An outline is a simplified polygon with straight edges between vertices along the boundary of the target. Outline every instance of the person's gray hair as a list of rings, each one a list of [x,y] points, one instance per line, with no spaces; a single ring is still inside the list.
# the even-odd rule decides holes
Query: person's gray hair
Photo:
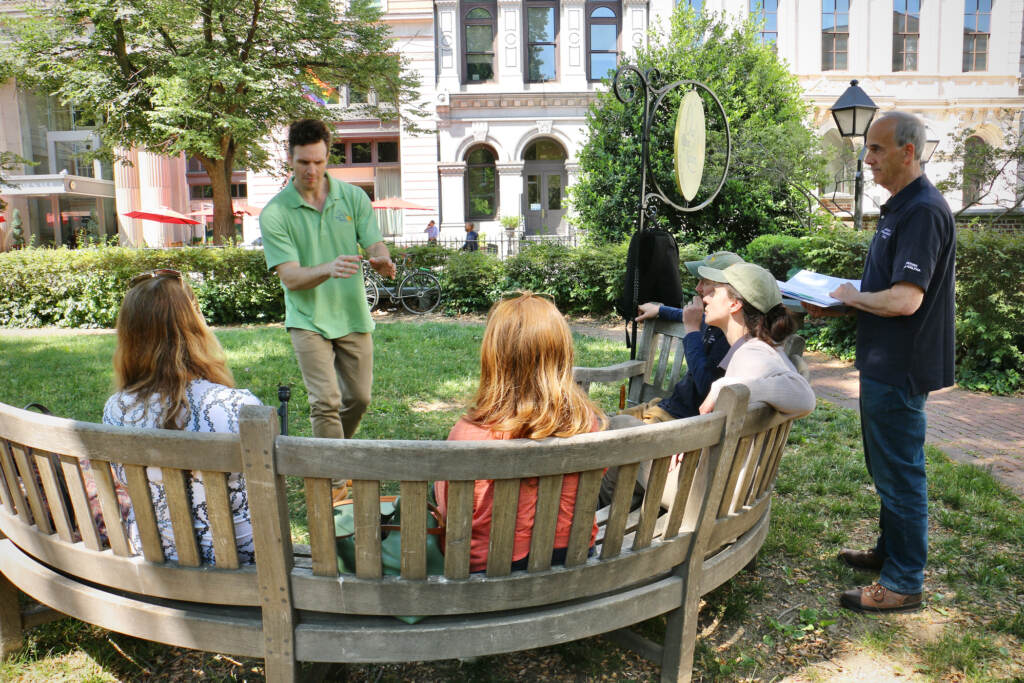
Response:
[[[927,135],[925,124],[920,118],[910,113],[899,111],[890,111],[883,114],[876,121],[892,119],[895,123],[893,134],[895,144],[901,148],[908,144],[914,144],[914,159],[920,161]]]

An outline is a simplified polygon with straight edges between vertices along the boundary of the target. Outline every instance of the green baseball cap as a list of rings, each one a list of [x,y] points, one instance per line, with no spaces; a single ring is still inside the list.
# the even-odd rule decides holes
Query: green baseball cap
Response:
[[[715,282],[727,283],[732,286],[741,297],[762,313],[766,313],[776,306],[782,303],[782,296],[775,278],[769,271],[756,264],[741,262],[729,266],[723,269],[717,269],[704,266],[699,267],[699,276]]]
[[[692,275],[697,278],[701,277],[697,269],[701,266],[718,269],[724,269],[736,263],[743,263],[744,261],[741,257],[734,253],[729,251],[720,251],[706,255],[703,260],[685,262],[685,266]]]

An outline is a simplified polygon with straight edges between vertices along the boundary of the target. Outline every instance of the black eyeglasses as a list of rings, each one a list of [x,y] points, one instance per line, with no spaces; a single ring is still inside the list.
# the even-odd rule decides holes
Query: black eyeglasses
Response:
[[[181,272],[173,269],[161,268],[135,275],[129,282],[129,290],[142,282],[152,278],[171,277],[181,281]]]

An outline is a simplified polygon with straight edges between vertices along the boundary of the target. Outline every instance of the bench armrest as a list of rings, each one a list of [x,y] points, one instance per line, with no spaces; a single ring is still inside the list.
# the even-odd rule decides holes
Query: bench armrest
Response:
[[[629,360],[614,365],[593,368],[577,366],[573,368],[574,378],[576,382],[586,386],[594,382],[618,382],[643,374],[644,364],[641,360]]]

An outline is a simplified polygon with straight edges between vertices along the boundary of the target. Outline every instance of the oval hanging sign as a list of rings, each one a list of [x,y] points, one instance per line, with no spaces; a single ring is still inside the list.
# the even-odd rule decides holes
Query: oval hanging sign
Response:
[[[696,195],[701,183],[704,168],[706,136],[705,131],[705,118],[702,98],[692,89],[682,98],[678,112],[675,130],[674,150],[677,181],[680,192],[687,201],[691,201]]]

